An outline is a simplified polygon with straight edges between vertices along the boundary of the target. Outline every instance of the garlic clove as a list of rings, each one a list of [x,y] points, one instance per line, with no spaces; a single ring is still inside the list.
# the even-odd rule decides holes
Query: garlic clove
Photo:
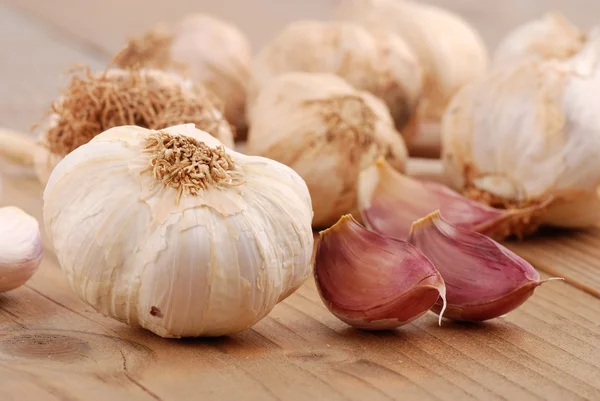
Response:
[[[385,235],[405,240],[409,235],[412,223],[418,219],[439,209],[445,218],[457,227],[482,233],[495,238],[503,238],[512,234],[520,236],[529,232],[529,227],[534,227],[538,212],[542,209],[543,205],[520,209],[505,210],[493,208],[466,198],[445,186],[434,182],[415,180],[393,169],[383,158],[379,158],[374,164],[360,173],[358,185],[358,200],[361,217],[368,228]]]
[[[315,279],[320,296],[327,307],[333,314],[346,323],[357,328],[372,330],[392,329],[407,324],[425,313],[439,300],[442,305],[445,301],[445,285],[440,275],[430,261],[417,249],[409,243],[372,232],[363,227],[349,215],[345,215],[332,227],[320,233],[320,239],[315,260]]]
[[[447,307],[444,313],[444,317],[455,320],[472,321],[483,321],[501,316],[513,310],[525,302],[542,282],[536,270],[526,261],[490,238],[478,233],[454,226],[443,219],[438,210],[414,223],[410,232],[409,242],[417,247],[433,264],[440,273],[446,285],[447,295]],[[432,310],[437,313],[441,311],[443,305],[439,301]]]
[[[37,269],[41,261],[43,248],[40,230],[37,220],[20,209],[16,207],[9,206],[0,208],[0,293],[12,290],[22,285],[31,278]]]

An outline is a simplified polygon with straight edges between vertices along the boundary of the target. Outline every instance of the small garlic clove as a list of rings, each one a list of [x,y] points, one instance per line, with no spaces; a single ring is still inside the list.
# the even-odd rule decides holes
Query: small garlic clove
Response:
[[[12,290],[22,285],[31,278],[37,269],[41,261],[43,248],[40,230],[37,220],[20,209],[15,207],[0,207],[0,293]]]
[[[371,166],[360,173],[358,187],[358,200],[361,217],[368,228],[385,235],[401,239],[407,239],[413,222],[439,209],[447,221],[460,228],[479,232],[494,238],[501,239],[510,235],[522,236],[529,233],[529,227],[536,226],[533,222],[546,204],[541,204],[530,208],[505,210],[493,208],[484,204],[466,198],[442,184],[416,180],[404,175],[391,167],[384,159],[380,158]]]
[[[445,286],[441,276],[430,261],[417,249],[409,243],[372,232],[363,227],[349,215],[344,215],[333,227],[321,232],[315,262],[315,279],[321,298],[327,307],[333,314],[346,323],[357,328],[372,330],[392,329],[407,324],[425,313],[439,300],[442,305],[445,301]]]
[[[410,232],[409,242],[417,247],[433,264],[443,277],[447,291],[447,307],[444,313],[444,317],[455,320],[472,321],[483,321],[501,316],[513,310],[525,302],[533,293],[536,287],[543,283],[535,269],[526,261],[490,238],[478,233],[454,226],[441,218],[439,210],[414,223]],[[441,310],[442,304],[438,302],[432,310],[437,313]]]

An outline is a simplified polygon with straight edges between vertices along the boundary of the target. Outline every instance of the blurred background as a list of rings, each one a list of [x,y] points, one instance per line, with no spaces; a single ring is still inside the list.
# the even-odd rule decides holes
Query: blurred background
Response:
[[[140,34],[157,22],[173,23],[188,12],[199,11],[211,13],[235,23],[247,34],[256,50],[290,21],[301,19],[328,19],[335,4],[344,0],[101,0],[0,0],[0,125],[20,130],[28,130],[32,122],[39,119],[57,93],[61,83],[57,78],[63,71],[78,62],[88,63],[94,68],[103,68],[112,55],[123,45],[128,37]],[[459,13],[480,31],[491,50],[507,31],[519,24],[539,16],[550,10],[561,12],[573,22],[586,29],[599,21],[600,0],[509,0],[497,1],[473,0],[423,0],[423,2],[439,5]]]

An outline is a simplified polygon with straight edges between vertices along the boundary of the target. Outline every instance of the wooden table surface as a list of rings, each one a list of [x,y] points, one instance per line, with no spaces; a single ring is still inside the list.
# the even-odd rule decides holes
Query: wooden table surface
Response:
[[[381,333],[368,333],[349,328],[324,309],[311,280],[252,329],[234,336],[216,339],[167,340],[104,317],[80,301],[67,285],[48,243],[40,270],[24,287],[0,296],[0,401],[58,400],[159,400],[170,401],[193,400],[498,400],[600,400],[600,279],[600,229],[573,234],[547,233],[525,242],[508,244],[542,271],[543,277],[562,276],[568,281],[544,284],[524,306],[503,318],[479,325],[445,322],[439,328],[433,313],[399,330]],[[167,1],[147,0],[0,0],[0,126],[24,130],[38,120],[63,83],[57,77],[73,63],[84,62],[101,69],[126,37],[161,19],[171,22],[188,11],[205,9],[230,19],[246,30],[257,47],[292,18],[326,18],[332,5],[326,0]],[[507,29],[550,8],[558,9],[583,26],[589,26],[600,13],[598,0],[484,2],[476,0],[438,1],[466,15],[481,31],[491,47]],[[28,172],[1,164],[4,191],[1,204],[15,204],[41,220],[41,188]]]

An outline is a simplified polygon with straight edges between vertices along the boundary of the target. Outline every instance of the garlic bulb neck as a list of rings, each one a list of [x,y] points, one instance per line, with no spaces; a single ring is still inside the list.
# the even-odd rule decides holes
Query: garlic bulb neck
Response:
[[[121,68],[125,68],[136,65],[152,68],[165,69],[173,67],[173,61],[170,55],[170,47],[173,40],[173,33],[167,28],[161,25],[151,29],[140,38],[136,38],[130,39],[128,43],[113,59],[113,63]]]
[[[178,191],[178,201],[182,194],[197,195],[200,191],[210,188],[218,188],[235,183],[238,179],[235,170],[235,163],[222,146],[211,148],[204,143],[191,137],[173,135],[165,132],[159,131],[148,136],[144,141],[144,151],[150,154],[151,166],[148,168],[152,170],[153,177],[165,186],[170,186]]]

